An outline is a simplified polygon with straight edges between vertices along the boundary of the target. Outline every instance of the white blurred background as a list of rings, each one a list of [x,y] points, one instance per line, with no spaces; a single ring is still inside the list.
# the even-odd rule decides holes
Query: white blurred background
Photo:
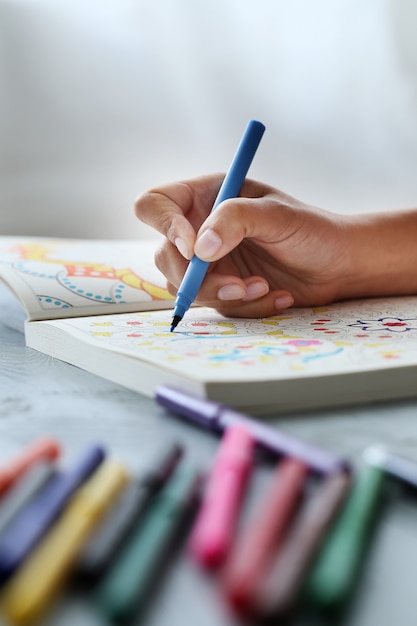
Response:
[[[271,184],[307,202],[335,211],[392,210],[417,204],[417,2],[408,0],[181,0],[0,0],[0,234],[25,234],[87,237],[132,238],[157,236],[134,218],[133,201],[138,194],[159,183],[227,169],[248,118],[259,118],[268,128],[249,175]]]

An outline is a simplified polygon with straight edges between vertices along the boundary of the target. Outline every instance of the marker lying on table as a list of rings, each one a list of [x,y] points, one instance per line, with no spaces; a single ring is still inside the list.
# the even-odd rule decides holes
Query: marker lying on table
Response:
[[[201,477],[193,468],[178,468],[174,475],[155,497],[151,505],[105,577],[100,583],[94,595],[96,605],[107,621],[119,623],[132,618],[132,616],[144,609],[156,584],[161,577],[181,534],[195,510],[201,492]]]
[[[7,528],[0,539],[0,584],[8,579],[24,560],[62,512],[69,499],[80,486],[95,470],[102,461],[105,454],[103,449],[98,446],[90,446],[71,470],[57,473],[48,483],[21,511],[11,526]]]
[[[6,529],[13,520],[37,493],[45,486],[47,482],[53,475],[55,471],[54,463],[42,461],[28,469],[24,476],[18,482],[14,487],[5,494],[0,503],[0,536]]]
[[[4,466],[0,468],[0,495],[6,491],[32,466],[41,460],[52,461],[58,458],[60,454],[60,446],[53,438],[45,437],[35,441],[30,444]]]
[[[226,564],[222,584],[224,591],[231,604],[238,612],[249,616],[254,614],[258,589],[267,575],[273,561],[282,549],[289,526],[301,501],[309,471],[305,465],[294,459],[284,459],[278,464],[260,509],[253,519],[237,538],[229,559]]]
[[[200,425],[216,433],[220,434],[229,427],[239,423],[247,429],[260,447],[277,456],[291,456],[298,459],[320,474],[327,474],[342,469],[349,470],[349,465],[346,461],[313,446],[262,422],[231,409],[218,403],[191,396],[181,391],[165,386],[159,386],[156,391],[155,399],[162,406],[184,418]]]
[[[417,463],[409,459],[401,457],[392,453],[382,446],[375,445],[366,449],[363,454],[364,460],[369,464],[379,468],[400,482],[414,490],[417,490]]]
[[[227,430],[223,437],[212,468],[208,477],[203,500],[190,538],[189,545],[190,552],[201,565],[208,568],[213,568],[221,565],[225,559],[231,547],[245,489],[252,469],[254,440],[244,427],[237,425]]]
[[[300,512],[285,542],[283,549],[276,560],[266,578],[261,584],[255,600],[255,612],[257,616],[264,618],[279,618],[287,615],[294,606],[299,595],[306,576],[315,556],[338,513],[348,493],[351,482],[351,475],[343,470],[322,479],[308,499],[307,503]]]
[[[318,556],[306,585],[307,598],[318,608],[324,611],[336,612],[343,608],[351,593],[369,540],[372,526],[376,516],[376,512],[381,501],[387,476],[383,470],[365,464],[355,479],[350,493]]]
[[[43,540],[7,585],[0,597],[0,609],[14,626],[34,623],[45,611],[56,596],[69,573],[84,543],[96,525],[128,481],[128,475],[124,467],[115,461],[108,461],[101,466],[86,483],[72,497],[63,514]]]
[[[239,193],[266,127],[260,122],[255,120],[249,120],[240,143],[211,210],[212,213],[220,203],[228,199],[237,197]],[[177,293],[171,330],[174,330],[195,299],[209,267],[209,263],[200,259],[194,255],[189,264]]]
[[[94,584],[103,577],[114,559],[133,531],[136,525],[148,509],[154,497],[170,478],[182,456],[184,450],[178,445],[172,445],[151,469],[144,474],[142,478],[132,480],[123,492],[113,508],[108,514],[84,548],[77,562],[74,579],[79,583]]]

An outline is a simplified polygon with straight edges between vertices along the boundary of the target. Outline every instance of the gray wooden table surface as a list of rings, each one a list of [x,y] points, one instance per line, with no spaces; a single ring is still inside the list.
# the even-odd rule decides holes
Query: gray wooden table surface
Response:
[[[169,441],[179,441],[185,445],[187,459],[204,470],[209,467],[218,443],[215,437],[166,413],[151,400],[25,347],[21,312],[3,302],[0,292],[0,461],[40,435],[51,434],[60,441],[65,451],[64,462],[76,455],[84,445],[94,442],[104,443],[112,457],[123,460],[134,471],[140,472]],[[386,505],[374,535],[349,613],[340,621],[344,626],[417,626],[417,499],[394,491]],[[406,455],[417,459],[417,401],[406,401],[355,408],[322,411],[267,418],[269,422],[309,441],[344,455],[357,464],[365,447],[379,441]],[[150,626],[235,626],[239,623],[225,607],[214,578],[200,573],[183,550],[166,574],[163,583],[150,608],[140,623]],[[86,598],[69,592],[57,605],[41,626],[103,626]],[[273,467],[258,467],[249,489],[242,520],[249,517],[262,497]],[[317,626],[320,622],[311,615],[303,615],[296,626]]]

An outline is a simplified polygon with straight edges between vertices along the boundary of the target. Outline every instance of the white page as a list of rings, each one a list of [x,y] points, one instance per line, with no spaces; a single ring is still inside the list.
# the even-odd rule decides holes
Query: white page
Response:
[[[157,311],[53,321],[55,326],[91,345],[96,345],[103,349],[117,352],[202,381],[261,381],[313,377],[392,368],[417,364],[417,297],[405,298],[380,299],[346,302],[318,308],[292,309],[280,315],[263,319],[237,319],[225,318],[210,309],[198,308],[188,311],[174,333],[170,332],[172,311]]]

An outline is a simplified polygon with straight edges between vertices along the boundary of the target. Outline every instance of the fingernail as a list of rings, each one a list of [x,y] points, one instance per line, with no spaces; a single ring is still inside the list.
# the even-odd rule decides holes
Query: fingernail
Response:
[[[261,297],[265,295],[269,292],[269,288],[267,284],[263,282],[256,282],[248,285],[245,297],[242,299],[246,301],[250,301]]]
[[[186,243],[182,238],[178,237],[175,240],[175,245],[179,251],[182,256],[187,259],[190,259],[190,256],[188,254],[188,249]]]
[[[291,307],[294,303],[294,301],[293,297],[289,294],[285,295],[283,295],[276,298],[274,302],[275,309],[278,311],[284,309]]]
[[[239,285],[225,285],[219,290],[217,295],[220,300],[233,300],[242,299],[245,294],[245,289]]]
[[[211,229],[207,230],[197,239],[194,250],[197,256],[203,259],[210,258],[218,251],[222,244],[220,237]]]

